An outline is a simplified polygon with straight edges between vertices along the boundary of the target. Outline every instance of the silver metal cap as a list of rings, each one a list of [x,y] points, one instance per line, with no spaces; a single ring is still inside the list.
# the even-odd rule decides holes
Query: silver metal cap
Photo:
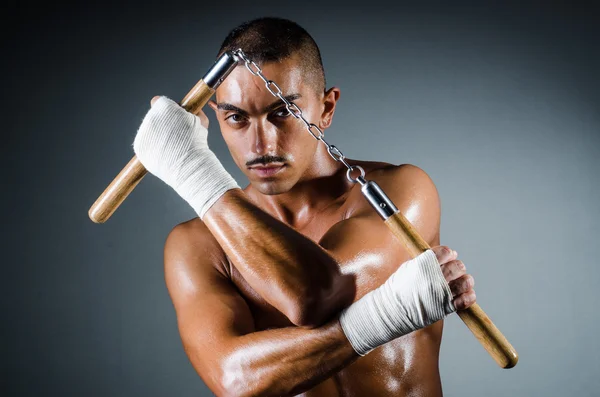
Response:
[[[362,193],[372,206],[385,221],[392,215],[399,211],[391,200],[379,186],[373,181],[369,181],[361,187],[361,191]]]
[[[211,68],[205,75],[202,79],[210,88],[216,89],[238,64],[238,59],[230,52],[225,52],[216,60],[214,64]]]

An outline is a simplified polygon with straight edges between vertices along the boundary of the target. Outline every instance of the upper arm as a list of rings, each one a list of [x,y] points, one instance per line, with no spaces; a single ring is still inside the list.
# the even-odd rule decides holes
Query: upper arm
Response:
[[[219,390],[222,378],[221,364],[227,355],[230,342],[234,338],[254,331],[254,320],[246,303],[227,276],[217,269],[218,263],[224,259],[218,245],[207,230],[201,230],[197,227],[182,224],[173,229],[166,240],[164,252],[165,281],[177,315],[177,322],[184,349],[194,368],[208,386],[213,390]]]
[[[356,284],[362,286],[356,293],[356,299],[383,283],[399,265],[411,258],[408,252],[390,231],[377,213],[363,197],[359,197],[357,208],[349,219],[340,222],[330,229],[321,239],[320,245],[336,258],[344,273],[353,273],[357,279]],[[431,178],[419,167],[407,164],[391,168],[374,171],[367,175],[368,179],[376,181],[394,203],[399,210],[411,223],[427,243],[433,246],[439,244],[440,212],[440,202],[437,190]]]

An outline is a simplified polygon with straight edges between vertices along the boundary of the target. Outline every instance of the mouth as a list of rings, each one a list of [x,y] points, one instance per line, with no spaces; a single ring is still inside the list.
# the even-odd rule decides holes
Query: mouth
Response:
[[[249,167],[250,171],[254,173],[260,177],[270,177],[275,175],[283,171],[286,166],[285,163],[270,163],[266,165],[257,165]]]

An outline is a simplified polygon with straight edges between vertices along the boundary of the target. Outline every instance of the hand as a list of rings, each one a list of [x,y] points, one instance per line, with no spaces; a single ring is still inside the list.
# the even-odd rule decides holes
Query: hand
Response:
[[[472,277],[467,275],[463,262],[456,260],[458,253],[445,246],[436,246],[421,253],[412,259],[402,263],[394,273],[379,287],[368,293],[344,310],[340,316],[340,325],[354,349],[359,355],[363,355],[375,348],[394,339],[435,323],[456,310],[463,310],[475,302]]]
[[[183,168],[188,169],[190,161],[194,162],[194,157],[202,156],[204,149],[208,149],[207,139],[208,131],[201,123],[200,117],[188,112],[175,102],[165,97],[154,97],[151,102],[152,106],[144,118],[138,130],[133,145],[134,150],[138,158],[147,170],[177,190],[176,184],[183,180],[180,175]]]
[[[199,108],[196,112],[192,113],[199,117],[201,121],[201,125],[205,128],[208,129],[209,124],[209,120],[208,118],[201,108]],[[154,96],[151,101],[151,106],[161,97],[159,96]],[[211,99],[210,103],[215,103]]]
[[[239,187],[233,178],[227,172],[212,151],[208,148],[208,118],[200,109],[194,114],[187,111],[175,102],[165,97],[154,97],[151,102],[151,108],[144,118],[133,143],[134,151],[139,160],[146,169],[169,185],[183,198],[191,205],[202,219],[205,213],[226,191]]]
[[[475,283],[473,277],[466,273],[466,268],[463,262],[457,259],[457,252],[446,246],[437,246],[431,248],[434,252],[441,267],[442,272],[451,289],[453,296],[453,303],[457,310],[464,310],[476,302],[476,295],[473,289]]]

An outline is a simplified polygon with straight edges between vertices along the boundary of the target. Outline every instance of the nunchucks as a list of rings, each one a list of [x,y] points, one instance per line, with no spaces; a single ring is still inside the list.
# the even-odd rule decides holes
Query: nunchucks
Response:
[[[361,167],[348,164],[344,155],[336,146],[328,143],[319,127],[305,119],[300,108],[294,103],[289,102],[283,95],[279,86],[274,82],[266,78],[257,64],[248,58],[242,50],[224,52],[204,76],[181,101],[180,105],[188,111],[194,113],[205,105],[218,87],[236,66],[243,63],[250,73],[261,78],[272,95],[281,99],[292,116],[303,121],[308,131],[313,137],[327,146],[327,151],[334,160],[343,163],[347,168],[347,178],[353,183],[359,183],[363,195],[383,220],[393,234],[402,243],[413,258],[430,248],[426,241],[422,238],[385,193],[375,182],[366,180],[364,171]],[[510,369],[518,363],[518,353],[476,302],[466,309],[457,311],[458,315],[500,367]],[[92,205],[88,213],[91,221],[104,224],[148,172],[135,155]],[[354,171],[359,171],[360,175],[352,177]]]

